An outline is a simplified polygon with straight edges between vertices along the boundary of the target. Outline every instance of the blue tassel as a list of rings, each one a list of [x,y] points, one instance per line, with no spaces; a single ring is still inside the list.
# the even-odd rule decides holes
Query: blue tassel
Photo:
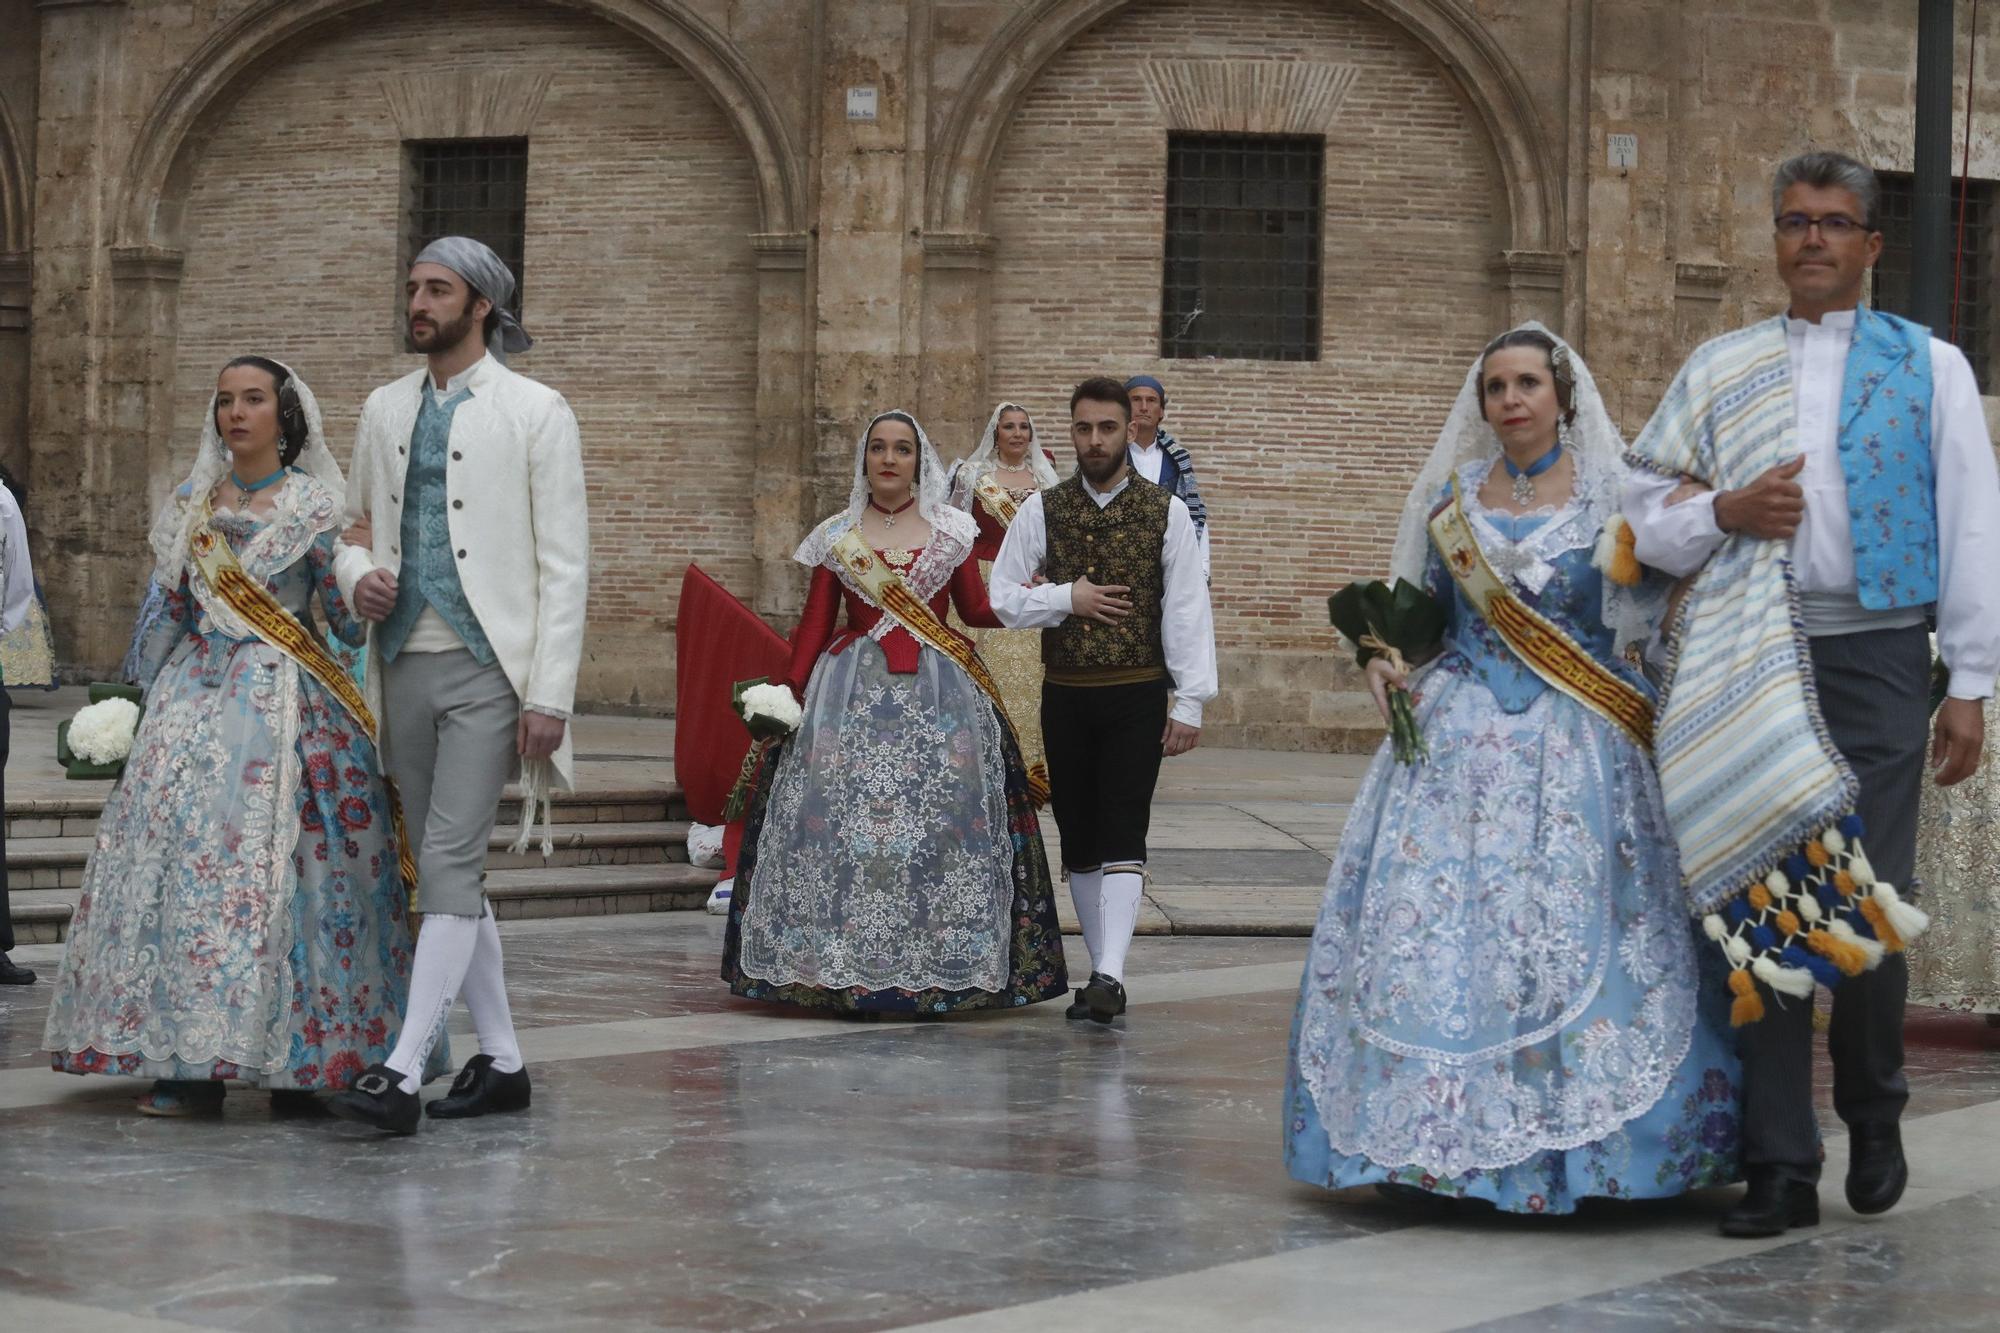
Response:
[[[1843,817],[1839,822],[1838,826],[1841,833],[1848,839],[1858,838],[1864,835],[1864,824],[1858,814],[1850,814]]]
[[[1844,978],[1839,969],[1825,958],[1815,955],[1807,956],[1804,964],[1820,984],[1830,989],[1837,987]]]
[[[1875,933],[1872,926],[1859,911],[1850,911],[1843,914],[1841,919],[1846,920],[1855,933],[1865,939],[1876,939]]]
[[[1775,949],[1778,944],[1778,938],[1774,929],[1767,925],[1758,925],[1751,928],[1750,935],[1753,946],[1759,951],[1769,951]]]
[[[1830,914],[1838,913],[1842,902],[1840,894],[1830,883],[1822,881],[1814,886],[1813,893],[1823,909]]]
[[[1743,897],[1739,896],[1730,900],[1726,906],[1725,911],[1732,925],[1741,925],[1748,921],[1752,913],[1750,906]]]
[[[1815,957],[1798,945],[1788,944],[1777,955],[1782,965],[1794,968],[1808,968]]]
[[[1787,856],[1782,864],[1783,871],[1795,886],[1802,884],[1812,875],[1812,868],[1802,853],[1794,853]]]

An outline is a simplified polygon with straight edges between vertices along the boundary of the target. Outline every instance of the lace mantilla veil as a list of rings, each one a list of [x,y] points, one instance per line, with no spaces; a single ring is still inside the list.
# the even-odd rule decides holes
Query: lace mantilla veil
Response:
[[[1499,457],[1502,445],[1482,412],[1480,381],[1483,357],[1474,360],[1449,416],[1406,501],[1399,523],[1391,564],[1392,575],[1422,587],[1430,543],[1427,523],[1449,480],[1465,464]],[[1575,413],[1565,444],[1574,459],[1576,499],[1588,509],[1594,534],[1618,515],[1621,493],[1630,469],[1624,460],[1625,445],[1602,400],[1587,365],[1568,343],[1536,320],[1526,322],[1512,331],[1535,331],[1551,338],[1567,356],[1575,379],[1572,401]],[[1663,611],[1666,588],[1662,579],[1648,579],[1626,588],[1606,578],[1604,585],[1604,623],[1614,631],[1615,652],[1650,638]]]
[[[170,591],[178,587],[199,500],[230,470],[230,456],[215,424],[217,394],[212,392],[205,417],[200,446],[187,479],[166,501],[156,518],[148,540],[156,557],[153,581]],[[344,510],[344,475],[326,445],[322,415],[314,393],[296,371],[279,361],[289,373],[307,424],[307,443],[292,466],[310,475],[331,494],[336,515]]]
[[[1028,451],[1028,462],[1036,490],[1047,489],[1061,480],[1045,454],[1045,447],[1031,413],[1019,404],[1003,401],[994,408],[976,451],[952,467],[951,499],[961,504],[981,478],[996,467],[997,429],[1001,416],[1008,411],[1018,411],[1028,418],[1031,433]]]
[[[867,441],[875,426],[885,419],[894,418],[910,425],[918,442],[917,512],[931,527],[934,539],[940,538],[957,547],[958,558],[970,549],[977,528],[970,515],[949,505],[947,472],[922,425],[909,413],[898,409],[881,413],[868,421],[857,442],[848,506],[821,523],[801,542],[794,559],[812,569],[824,564],[833,545],[861,518],[870,495],[866,474]]]

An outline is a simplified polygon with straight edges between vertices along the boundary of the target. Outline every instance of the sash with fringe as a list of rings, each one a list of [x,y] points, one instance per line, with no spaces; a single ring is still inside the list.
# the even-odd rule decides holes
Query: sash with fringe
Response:
[[[1678,844],[1690,907],[1730,959],[1735,1023],[1755,1021],[1764,1010],[1751,975],[1778,992],[1801,997],[1870,967],[1924,928],[1928,918],[1875,878],[1860,845],[1856,779],[1830,738],[1821,715],[1790,562],[1790,544],[1731,534],[1693,579],[1670,640],[1668,678],[1656,730],[1655,753],[1666,816]],[[1668,476],[1690,475],[1719,490],[1744,487],[1769,468],[1796,456],[1793,391],[1784,322],[1774,318],[1706,343],[1690,357],[1627,456],[1634,466]],[[1858,337],[1850,355],[1849,378],[1866,368],[1851,363],[1869,354]]]
[[[948,628],[903,580],[899,574],[882,560],[853,527],[831,546],[831,554],[882,611],[921,643],[943,654],[959,666],[990,699],[1003,726],[1015,733],[995,680],[969,643]],[[1030,797],[1037,806],[1046,804],[1050,793],[1046,766],[1038,763],[1026,773]]]
[[[213,529],[211,502],[204,496],[190,540],[190,553],[208,586],[268,645],[277,650],[329,691],[380,752],[377,720],[351,676],[334,659],[318,638],[273,596],[263,584],[246,573],[225,538]],[[417,891],[417,871],[395,786],[384,771],[401,876],[415,910]]]
[[[1019,511],[1019,505],[1007,491],[994,478],[992,472],[987,472],[974,486],[974,494],[988,511],[1003,527],[1010,526]]]
[[[1522,662],[1552,687],[1620,727],[1641,748],[1650,749],[1653,743],[1653,705],[1646,695],[1607,667],[1558,626],[1525,604],[1491,567],[1463,510],[1457,479],[1453,477],[1447,498],[1432,515],[1428,530],[1449,572],[1466,598]]]

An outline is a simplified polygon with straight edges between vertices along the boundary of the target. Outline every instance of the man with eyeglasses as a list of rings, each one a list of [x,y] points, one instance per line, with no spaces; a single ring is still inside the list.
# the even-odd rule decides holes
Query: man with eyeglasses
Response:
[[[2000,489],[1974,374],[1961,352],[1913,323],[1860,306],[1864,280],[1882,250],[1874,172],[1842,154],[1815,151],[1786,161],[1774,176],[1775,256],[1791,298],[1787,314],[1722,336],[1696,349],[1630,453],[1636,471],[1623,500],[1641,562],[1693,581],[1673,632],[1676,651],[1654,746],[1667,816],[1678,842],[1691,907],[1726,959],[1742,1058],[1741,1160],[1750,1189],[1721,1222],[1727,1236],[1769,1236],[1818,1221],[1819,1134],[1812,1107],[1812,1008],[1816,982],[1832,990],[1833,1105],[1850,1130],[1846,1199],[1861,1214],[1892,1208],[1908,1183],[1898,1124],[1907,1100],[1901,1028],[1908,978],[1901,947],[1926,921],[1896,890],[1910,890],[1927,739],[1938,785],[1963,781],[1981,760],[1983,711],[2000,664]],[[1950,684],[1931,727],[1928,620],[1933,617]],[[1702,493],[1673,502],[1684,475],[1702,482]]]

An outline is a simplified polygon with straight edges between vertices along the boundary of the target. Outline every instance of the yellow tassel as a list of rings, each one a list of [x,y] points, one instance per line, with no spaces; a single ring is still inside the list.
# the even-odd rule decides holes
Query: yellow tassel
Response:
[[[1615,547],[1607,574],[1615,584],[1626,587],[1637,585],[1643,577],[1643,571],[1636,554],[1636,534],[1630,525],[1620,519],[1617,524],[1615,539]]]
[[[1772,897],[1770,892],[1763,883],[1752,884],[1748,891],[1748,901],[1752,909],[1760,913],[1769,910],[1772,904]]]
[[[1816,868],[1822,868],[1829,863],[1830,855],[1827,849],[1819,841],[1815,840],[1805,844],[1804,853],[1808,862]]]
[[[1844,896],[1851,897],[1858,892],[1858,886],[1852,875],[1845,868],[1835,872],[1832,882],[1839,893]]]
[[[1731,1009],[1731,1023],[1733,1027],[1740,1027],[1761,1020],[1764,1015],[1764,1004],[1756,989],[1754,980],[1748,971],[1740,969],[1731,972],[1728,982],[1729,987],[1735,996]]]
[[[1799,917],[1791,911],[1785,910],[1778,913],[1775,920],[1776,926],[1781,935],[1788,936],[1799,934],[1801,928],[1801,923]]]
[[[1806,938],[1806,944],[1809,949],[1832,962],[1844,975],[1855,976],[1867,969],[1868,960],[1862,950],[1852,944],[1843,941],[1823,930],[1813,930]]]
[[[1858,907],[1887,952],[1894,953],[1903,952],[1904,942],[1890,924],[1880,904],[1871,897],[1863,897],[1858,900]]]

